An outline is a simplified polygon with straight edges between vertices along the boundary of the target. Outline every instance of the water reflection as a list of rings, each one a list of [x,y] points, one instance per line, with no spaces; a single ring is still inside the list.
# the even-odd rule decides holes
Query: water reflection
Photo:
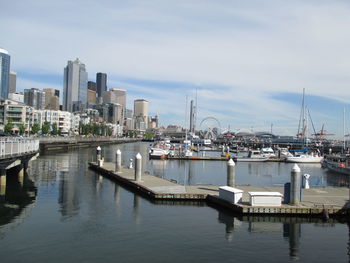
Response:
[[[21,220],[27,216],[28,212],[28,208],[31,208],[36,198],[37,194],[37,189],[32,179],[28,177],[28,173],[24,172],[19,177],[19,170],[22,167],[16,167],[7,171],[7,177],[6,186],[2,187],[0,195],[0,227],[6,225],[10,223],[15,224],[21,222]]]
[[[300,258],[300,251],[302,235],[302,226],[312,224],[316,227],[318,226],[324,228],[334,228],[336,223],[341,223],[340,219],[331,219],[327,222],[326,222],[319,218],[295,217],[253,216],[243,216],[232,213],[225,210],[218,210],[218,221],[225,225],[225,238],[228,242],[232,242],[234,238],[234,232],[243,229],[241,228],[247,226],[246,231],[255,235],[262,235],[274,233],[281,233],[283,237],[288,240],[289,248],[289,258],[294,261],[298,261]],[[347,224],[349,230],[348,245],[348,255],[350,255],[350,224],[348,220]],[[243,222],[249,223],[247,225]]]

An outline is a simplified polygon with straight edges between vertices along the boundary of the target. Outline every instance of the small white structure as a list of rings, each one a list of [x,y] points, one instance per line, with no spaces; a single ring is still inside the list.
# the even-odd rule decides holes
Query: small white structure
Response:
[[[233,203],[236,204],[242,200],[243,192],[243,190],[242,190],[228,186],[221,186],[223,187],[219,187],[219,197],[225,200]]]
[[[282,194],[278,192],[248,192],[249,196],[250,204],[252,206],[281,206],[282,200]]]

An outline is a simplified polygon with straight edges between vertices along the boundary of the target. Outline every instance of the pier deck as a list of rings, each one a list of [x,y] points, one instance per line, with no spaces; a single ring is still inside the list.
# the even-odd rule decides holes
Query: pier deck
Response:
[[[313,216],[325,214],[330,215],[347,215],[350,207],[349,202],[349,188],[335,188],[331,187],[319,188],[303,189],[302,194],[302,202],[297,206],[283,204],[277,207],[265,207],[250,206],[248,192],[253,191],[264,191],[279,192],[283,194],[283,187],[257,187],[238,185],[236,187],[244,191],[242,201],[238,204],[231,203],[218,197],[219,191],[219,186],[206,185],[184,186],[171,181],[144,173],[141,182],[134,181],[134,169],[122,168],[122,172],[118,174],[114,173],[115,163],[105,162],[101,168],[94,162],[89,163],[90,168],[97,171],[103,175],[119,182],[139,192],[157,200],[198,200],[209,202],[242,214],[266,214],[295,215],[309,215]]]

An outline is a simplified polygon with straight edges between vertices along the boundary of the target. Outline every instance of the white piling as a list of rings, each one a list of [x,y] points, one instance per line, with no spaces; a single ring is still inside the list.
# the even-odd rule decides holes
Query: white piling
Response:
[[[300,201],[301,185],[301,171],[298,165],[296,164],[295,163],[291,171],[291,180],[290,199],[290,203],[293,205],[299,205],[301,200]]]
[[[234,161],[230,158],[228,162],[227,163],[227,186],[234,187],[235,185],[235,165]]]
[[[96,150],[96,162],[98,165],[99,161],[100,159],[101,161],[101,148],[99,145]]]
[[[137,153],[136,157],[135,155],[135,181],[140,182],[141,180],[142,164],[142,157],[140,153]]]
[[[116,153],[116,161],[115,172],[117,173],[121,173],[121,151],[118,149]]]

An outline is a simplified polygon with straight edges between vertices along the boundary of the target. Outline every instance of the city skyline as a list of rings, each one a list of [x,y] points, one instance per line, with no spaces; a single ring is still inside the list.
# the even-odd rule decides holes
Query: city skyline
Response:
[[[198,98],[197,127],[203,118],[212,116],[220,120],[222,127],[230,127],[233,132],[240,128],[269,131],[272,123],[274,133],[293,135],[297,132],[301,103],[302,89],[306,88],[306,100],[317,131],[324,124],[327,131],[341,137],[343,128],[343,109],[350,113],[349,73],[350,65],[348,47],[350,43],[350,36],[346,34],[350,19],[347,14],[350,10],[349,4],[343,1],[297,1],[282,4],[276,1],[253,2],[235,1],[212,2],[184,1],[169,3],[159,1],[124,3],[106,2],[103,6],[90,2],[85,4],[65,2],[47,4],[43,1],[34,1],[29,5],[17,5],[10,3],[4,4],[4,15],[0,19],[7,26],[0,29],[1,35],[8,36],[1,41],[0,46],[10,52],[12,70],[17,72],[17,91],[29,88],[53,88],[62,91],[63,83],[62,69],[68,60],[78,57],[85,63],[91,81],[97,72],[105,72],[108,77],[108,88],[126,89],[128,93],[127,107],[131,109],[134,99],[143,98],[151,102],[149,111],[150,115],[159,114],[161,125],[176,124],[185,126],[186,96],[190,99]],[[76,6],[84,6],[84,12],[72,12]],[[41,55],[37,56],[35,52],[27,52],[28,48],[40,50]],[[93,25],[88,23],[91,17],[100,18]],[[46,12],[47,16],[38,16],[38,10]],[[62,42],[65,38],[74,40],[68,43]],[[92,42],[91,35],[97,36]],[[65,20],[60,19],[63,12]],[[23,46],[22,38],[27,40]],[[345,121],[350,124],[348,116]]]

